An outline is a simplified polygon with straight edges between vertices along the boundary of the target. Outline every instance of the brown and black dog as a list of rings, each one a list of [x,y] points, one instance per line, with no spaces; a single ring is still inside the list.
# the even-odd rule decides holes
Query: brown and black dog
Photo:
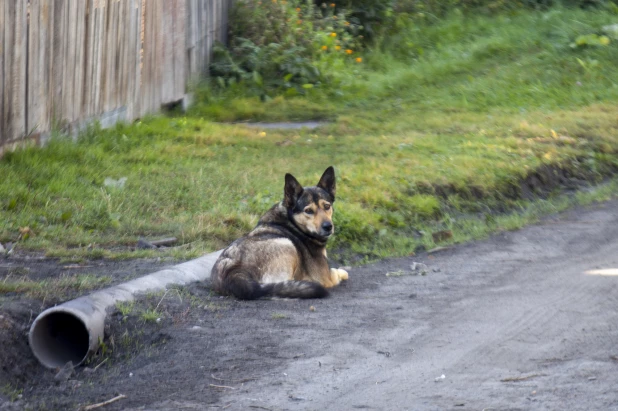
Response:
[[[334,167],[328,167],[315,187],[302,187],[290,173],[285,175],[284,197],[283,201],[273,206],[259,221],[256,227],[248,235],[237,240],[223,251],[212,269],[211,278],[215,291],[224,295],[231,295],[241,299],[256,299],[264,297],[301,298],[321,298],[328,295],[327,289],[337,285],[343,280],[348,280],[348,273],[342,269],[329,268],[325,246],[329,237],[335,232],[332,220],[336,188]]]

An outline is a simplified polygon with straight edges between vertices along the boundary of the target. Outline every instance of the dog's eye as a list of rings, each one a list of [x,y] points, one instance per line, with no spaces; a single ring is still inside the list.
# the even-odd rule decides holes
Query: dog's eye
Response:
[[[324,207],[324,210],[329,210],[331,208],[331,204],[327,203],[325,203],[323,207]]]
[[[304,211],[305,213],[310,215],[314,214],[314,213],[313,209],[309,208],[306,208]]]

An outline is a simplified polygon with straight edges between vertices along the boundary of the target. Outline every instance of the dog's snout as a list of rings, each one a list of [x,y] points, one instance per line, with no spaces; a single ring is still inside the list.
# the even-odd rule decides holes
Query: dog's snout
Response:
[[[322,224],[322,230],[324,230],[326,232],[331,232],[333,228],[333,224],[331,222],[327,221]]]

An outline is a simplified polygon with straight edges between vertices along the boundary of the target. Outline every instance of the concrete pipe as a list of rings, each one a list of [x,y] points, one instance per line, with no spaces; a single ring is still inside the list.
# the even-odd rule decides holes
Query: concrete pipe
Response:
[[[104,327],[108,308],[120,302],[133,300],[135,294],[166,289],[168,285],[181,285],[208,279],[212,268],[221,251],[218,251],[199,258],[125,283],[110,287],[45,310],[34,320],[29,333],[29,344],[36,358],[45,366],[51,368],[61,367],[70,361],[75,365],[81,364],[97,350],[104,337]]]

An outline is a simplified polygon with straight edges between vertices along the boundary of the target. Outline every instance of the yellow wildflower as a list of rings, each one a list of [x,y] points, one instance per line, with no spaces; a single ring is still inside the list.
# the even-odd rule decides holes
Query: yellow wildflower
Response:
[[[325,51],[329,48],[325,45],[324,45],[320,48]]]
[[[336,45],[335,48],[338,52],[341,48],[341,46],[340,45]]]
[[[331,3],[330,6],[330,7],[334,7],[333,8],[337,5],[335,3]]]
[[[336,37],[337,35],[337,33],[335,32],[333,32],[329,35],[332,37]]]
[[[361,57],[357,57],[356,60],[357,63],[361,63],[362,62],[362,58]]]
[[[353,50],[349,49],[346,49],[346,54],[350,55],[353,54]]]

